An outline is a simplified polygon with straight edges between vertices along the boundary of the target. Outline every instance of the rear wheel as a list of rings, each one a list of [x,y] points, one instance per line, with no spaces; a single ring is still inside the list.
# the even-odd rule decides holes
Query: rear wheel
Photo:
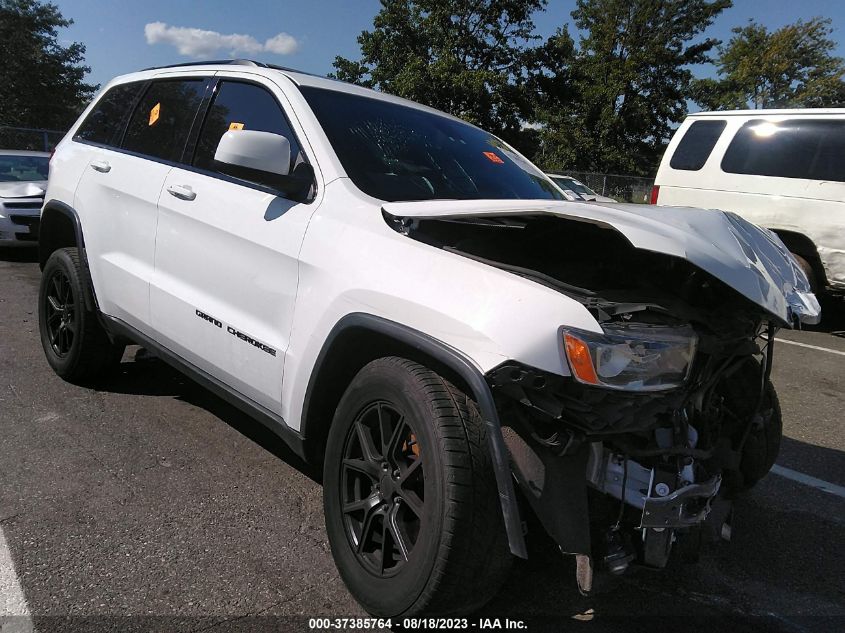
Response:
[[[339,403],[329,436],[324,470],[324,502],[328,536],[337,566],[352,595],[371,613],[385,617],[426,613],[438,615],[470,612],[490,600],[506,577],[510,559],[484,425],[473,401],[438,374],[414,362],[392,356],[371,362],[357,374]]]
[[[119,362],[125,346],[112,343],[99,321],[96,312],[87,310],[77,248],[63,248],[52,253],[44,267],[39,290],[39,328],[42,345],[48,362],[59,376],[72,383],[87,384],[102,376],[104,372]]]

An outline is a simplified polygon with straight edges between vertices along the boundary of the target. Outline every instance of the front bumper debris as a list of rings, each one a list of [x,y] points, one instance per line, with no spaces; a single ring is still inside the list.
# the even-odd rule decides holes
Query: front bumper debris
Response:
[[[695,526],[705,521],[710,511],[710,504],[717,494],[721,484],[721,476],[716,476],[706,482],[689,484],[674,491],[665,496],[650,496],[645,499],[640,528],[677,528]]]

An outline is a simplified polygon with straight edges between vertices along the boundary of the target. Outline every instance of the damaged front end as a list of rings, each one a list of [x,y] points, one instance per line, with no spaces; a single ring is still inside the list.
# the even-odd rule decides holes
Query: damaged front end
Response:
[[[666,566],[674,549],[694,558],[701,540],[730,537],[731,500],[763,477],[775,462],[781,435],[780,409],[770,380],[775,334],[780,327],[819,320],[819,309],[805,278],[777,238],[727,213],[679,209],[681,217],[656,224],[639,209],[577,205],[527,209],[511,208],[436,213],[407,203],[385,206],[385,219],[410,238],[508,271],[554,289],[580,302],[592,315],[602,332],[578,330],[561,323],[558,339],[562,371],[554,374],[510,360],[491,370],[486,377],[494,395],[515,478],[535,514],[563,552],[576,555],[578,587],[588,594],[596,569],[618,574],[635,562],[659,569]]]

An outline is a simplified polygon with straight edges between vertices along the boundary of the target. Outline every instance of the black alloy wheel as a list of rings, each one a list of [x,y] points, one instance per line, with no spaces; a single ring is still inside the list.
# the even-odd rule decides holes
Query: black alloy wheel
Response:
[[[56,268],[46,282],[47,289],[43,308],[45,312],[47,334],[50,346],[56,355],[62,359],[70,353],[77,330],[78,322],[76,311],[76,303],[70,281],[62,270]]]
[[[96,303],[91,293],[90,283],[86,284],[79,250],[72,247],[58,249],[51,254],[44,265],[39,291],[38,307],[39,333],[47,362],[60,377],[71,383],[91,386],[119,364],[126,343],[113,339],[107,333],[96,310],[86,307]]]
[[[415,546],[425,514],[425,467],[415,430],[396,405],[385,401],[378,401],[371,404],[360,413],[349,428],[345,446],[341,480],[344,523],[350,543],[360,563],[371,572],[383,578],[396,574],[408,560]]]
[[[367,363],[353,378],[337,405],[327,439],[323,477],[326,530],[337,567],[351,593],[369,613],[383,617],[470,613],[492,598],[506,577],[510,558],[485,424],[474,401],[444,377],[417,362],[399,357],[383,357]]]

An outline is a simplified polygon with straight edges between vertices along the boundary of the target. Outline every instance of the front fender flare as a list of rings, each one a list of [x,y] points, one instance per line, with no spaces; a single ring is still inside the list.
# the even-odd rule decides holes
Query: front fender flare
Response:
[[[492,457],[499,497],[510,550],[516,556],[528,558],[509,461],[499,418],[490,388],[479,369],[465,356],[454,348],[427,334],[381,317],[364,313],[351,313],[340,319],[331,330],[320,351],[310,377],[303,404],[303,422],[302,433],[307,439],[309,432],[307,426],[309,407],[314,396],[314,386],[321,367],[328,355],[336,338],[348,328],[366,329],[389,337],[403,344],[414,348],[440,362],[461,377],[471,390],[488,431],[488,445]]]

